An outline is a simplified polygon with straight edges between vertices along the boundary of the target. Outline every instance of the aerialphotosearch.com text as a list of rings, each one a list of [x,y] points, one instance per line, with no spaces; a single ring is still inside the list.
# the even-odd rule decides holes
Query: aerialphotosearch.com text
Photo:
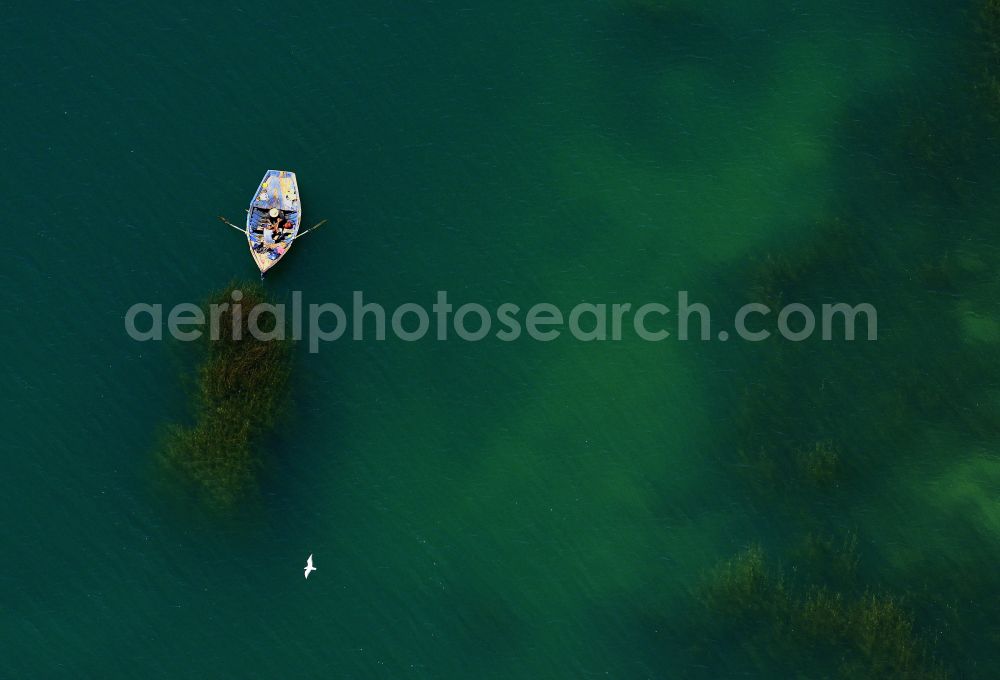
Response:
[[[242,292],[236,288],[229,301],[210,305],[207,309],[192,303],[180,303],[165,311],[162,304],[136,303],[125,312],[125,327],[129,337],[140,342],[162,340],[165,332],[178,341],[194,341],[206,333],[218,340],[223,317],[231,320],[236,340],[245,327],[254,338],[307,340],[310,353],[317,353],[322,343],[344,340],[417,342],[422,340],[478,342],[491,337],[506,343],[524,339],[548,343],[566,335],[579,342],[621,341],[631,336],[646,342],[730,340],[761,342],[775,337],[796,343],[810,338],[854,340],[857,336],[870,341],[877,340],[877,310],[869,303],[828,303],[815,308],[796,302],[774,310],[761,303],[746,303],[732,315],[728,328],[715,329],[711,310],[704,303],[692,302],[687,291],[679,291],[672,305],[657,301],[638,303],[580,303],[567,309],[544,301],[526,307],[508,301],[491,308],[471,301],[455,307],[446,291],[438,291],[430,306],[410,301],[388,310],[378,302],[366,300],[363,291],[354,291],[350,306],[331,302],[303,304],[302,291],[293,291],[290,304],[259,303],[248,310],[241,309]]]

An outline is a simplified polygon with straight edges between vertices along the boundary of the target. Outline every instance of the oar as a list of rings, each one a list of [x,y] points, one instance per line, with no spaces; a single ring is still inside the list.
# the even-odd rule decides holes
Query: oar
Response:
[[[317,229],[329,220],[325,219],[303,232],[298,234],[294,237],[287,242],[290,242],[296,240],[300,238],[308,233]]]
[[[227,225],[245,234],[246,232],[245,228],[238,227],[237,225],[233,224],[226,219],[222,216],[218,216],[218,219]]]

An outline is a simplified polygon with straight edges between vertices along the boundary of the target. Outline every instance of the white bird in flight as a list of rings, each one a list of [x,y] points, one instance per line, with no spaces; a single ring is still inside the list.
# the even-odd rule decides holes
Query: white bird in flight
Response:
[[[311,553],[307,559],[306,565],[304,569],[304,576],[307,580],[310,573],[317,570],[313,565],[313,556]]]

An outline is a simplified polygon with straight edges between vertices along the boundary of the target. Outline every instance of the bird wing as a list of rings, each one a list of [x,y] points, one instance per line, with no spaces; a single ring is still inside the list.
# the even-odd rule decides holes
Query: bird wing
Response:
[[[307,568],[313,568],[313,556],[311,553],[310,555],[307,559]]]

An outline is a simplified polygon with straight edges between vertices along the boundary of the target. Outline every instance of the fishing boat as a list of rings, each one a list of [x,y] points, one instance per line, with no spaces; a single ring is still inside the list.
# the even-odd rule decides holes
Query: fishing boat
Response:
[[[295,173],[288,171],[268,170],[262,179],[247,211],[246,227],[240,227],[220,215],[219,220],[236,231],[243,232],[247,238],[252,256],[260,271],[261,277],[286,255],[294,241],[322,226],[327,220],[322,220],[308,229],[302,230],[300,197]]]
[[[295,172],[276,170],[268,170],[261,181],[247,212],[246,233],[251,254],[260,271],[262,276],[287,254],[298,235],[301,224],[301,206]]]

